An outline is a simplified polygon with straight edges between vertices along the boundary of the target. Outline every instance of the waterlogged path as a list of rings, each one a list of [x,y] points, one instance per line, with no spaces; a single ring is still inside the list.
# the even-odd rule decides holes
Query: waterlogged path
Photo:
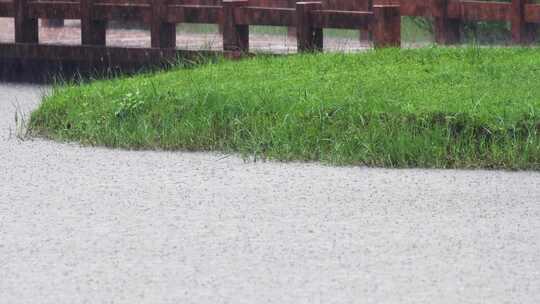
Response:
[[[38,104],[41,91],[38,87],[0,84],[0,303],[362,303],[540,303],[540,173],[522,172],[452,171],[426,170],[390,170],[355,168],[333,168],[310,164],[245,163],[241,159],[210,154],[114,151],[100,148],[86,148],[43,140],[19,141],[15,135],[15,107],[29,111]]]

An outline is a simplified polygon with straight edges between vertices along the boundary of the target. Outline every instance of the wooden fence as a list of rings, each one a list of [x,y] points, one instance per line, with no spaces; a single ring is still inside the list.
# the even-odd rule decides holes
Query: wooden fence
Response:
[[[459,41],[460,29],[460,25],[465,21],[499,21],[511,23],[511,33],[513,42],[519,44],[526,44],[530,43],[534,40],[536,24],[540,22],[540,4],[528,3],[528,0],[511,0],[511,2],[477,1],[435,0],[401,0],[400,5],[400,11],[402,16],[428,16],[433,17],[435,37],[436,42],[442,44],[451,44]]]
[[[105,2],[90,0],[71,1],[17,0],[13,2],[0,2],[0,17],[15,17],[15,43],[38,43],[38,19],[81,19],[81,45],[106,46],[106,22],[117,19],[143,21],[150,24],[151,48],[174,48],[176,44],[176,23],[194,23],[221,24],[223,31],[223,51],[249,52],[249,25],[262,25],[297,27],[298,51],[322,50],[322,28],[333,28],[360,29],[372,31],[375,47],[400,46],[400,18],[398,5],[386,4],[372,6],[369,11],[324,9],[322,2],[302,2],[292,3],[295,7],[290,7],[291,1],[270,1],[226,0],[221,2],[200,0],[194,1],[174,1],[158,0],[144,1],[132,0],[127,3],[123,3],[116,0]]]
[[[137,0],[73,1],[75,0],[23,1],[7,2],[0,0],[0,17],[13,17],[17,15],[20,19],[53,18],[60,19],[69,18],[85,20],[93,19],[96,27],[111,19],[133,19],[153,24],[159,17],[153,15],[163,8],[164,24],[171,24],[183,22],[225,24],[224,18],[233,18],[248,25],[277,25],[294,27],[298,21],[295,0],[265,0],[233,1],[235,4],[219,0],[177,0],[167,1]],[[443,44],[455,43],[459,40],[460,26],[464,21],[497,21],[510,22],[512,30],[512,41],[519,44],[530,43],[534,38],[535,24],[540,23],[540,4],[530,3],[526,0],[513,0],[504,2],[486,1],[436,0],[322,0],[309,14],[315,16],[302,20],[308,23],[313,19],[315,26],[361,29],[368,27],[370,23],[365,16],[376,13],[372,1],[376,6],[399,5],[400,16],[419,16],[433,18],[436,42]],[[238,6],[234,9],[236,18],[226,14],[228,5]],[[85,14],[87,10],[92,10],[92,16]],[[302,11],[303,7],[297,7]],[[372,30],[376,25],[372,24]]]
[[[323,28],[357,29],[372,32],[374,47],[400,46],[400,16],[422,16],[433,19],[436,42],[443,44],[455,43],[459,40],[460,24],[466,21],[505,21],[511,23],[512,41],[519,44],[527,44],[534,40],[536,24],[540,22],[540,4],[529,3],[525,0],[512,0],[508,2],[444,0],[370,0],[328,0],[309,2],[296,2],[292,0],[76,0],[18,0],[10,1],[0,0],[0,17],[13,17],[15,26],[15,43],[0,43],[0,59],[11,58],[24,58],[66,60],[106,61],[110,64],[119,61],[143,62],[186,54],[186,51],[176,50],[176,23],[200,23],[219,24],[222,29],[224,54],[234,56],[249,52],[249,25],[283,26],[296,28],[298,52],[323,50]],[[142,21],[150,25],[151,48],[142,49],[106,47],[106,23],[117,19]],[[38,28],[38,19],[81,19],[81,44],[75,46],[39,45]]]

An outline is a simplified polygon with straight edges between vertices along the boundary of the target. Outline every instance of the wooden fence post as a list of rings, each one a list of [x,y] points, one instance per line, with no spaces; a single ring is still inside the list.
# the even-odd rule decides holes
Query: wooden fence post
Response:
[[[287,36],[290,37],[296,37],[296,27],[292,26],[288,26],[290,27],[287,27]],[[296,0],[288,0],[288,8],[295,8],[296,6]]]
[[[102,20],[94,20],[93,15],[93,8],[94,0],[80,0],[81,24],[81,43],[84,45],[91,45],[106,46],[106,21]]]
[[[435,41],[440,44],[454,44],[460,41],[460,19],[448,19],[448,4],[449,0],[431,0],[431,11],[434,23],[434,27]]]
[[[373,8],[374,17],[375,21],[373,27],[374,48],[391,47],[401,47],[401,22],[400,5],[374,5]]]
[[[238,51],[246,54],[249,50],[249,25],[240,25],[236,24],[235,15],[239,12],[236,8],[248,6],[248,0],[225,0],[222,2],[223,8],[223,51]]]
[[[14,0],[15,12],[14,20],[15,28],[15,43],[38,43],[38,18],[31,18],[29,15],[29,8],[27,0]]]
[[[535,38],[536,27],[534,24],[526,23],[525,20],[525,5],[527,4],[527,0],[512,0],[511,28],[512,43],[521,44],[529,44],[533,42]]]
[[[359,42],[369,42],[372,38],[371,32],[368,30],[369,31],[363,30],[359,30],[359,34],[358,39],[359,37]],[[363,11],[373,11],[373,0],[367,0],[366,6],[361,8],[356,9],[356,10]]]
[[[152,6],[151,31],[151,47],[156,48],[176,48],[176,24],[166,22],[167,6],[167,0],[152,0],[151,4]]]
[[[315,28],[312,21],[311,12],[317,10],[322,10],[322,2],[296,2],[297,27],[297,48],[298,52],[302,52],[323,51],[323,29]]]

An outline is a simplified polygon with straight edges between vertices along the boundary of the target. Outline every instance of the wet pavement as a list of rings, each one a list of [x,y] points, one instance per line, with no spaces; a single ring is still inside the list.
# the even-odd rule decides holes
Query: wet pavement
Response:
[[[246,162],[237,157],[206,153],[127,151],[88,147],[37,139],[19,140],[16,121],[38,105],[47,88],[0,83],[0,303],[280,303],[491,303],[540,304],[540,174],[536,172],[441,170],[394,170],[357,167],[332,167],[304,163]]]

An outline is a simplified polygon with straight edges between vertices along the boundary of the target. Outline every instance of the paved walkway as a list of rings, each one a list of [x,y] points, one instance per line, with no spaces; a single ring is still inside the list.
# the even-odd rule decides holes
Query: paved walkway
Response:
[[[314,164],[246,163],[238,158],[202,153],[134,152],[82,147],[43,140],[17,140],[14,124],[15,108],[30,110],[38,104],[41,90],[35,87],[0,84],[0,303],[7,303],[405,303],[540,303],[540,173],[526,172],[423,170],[395,170],[327,167]]]

